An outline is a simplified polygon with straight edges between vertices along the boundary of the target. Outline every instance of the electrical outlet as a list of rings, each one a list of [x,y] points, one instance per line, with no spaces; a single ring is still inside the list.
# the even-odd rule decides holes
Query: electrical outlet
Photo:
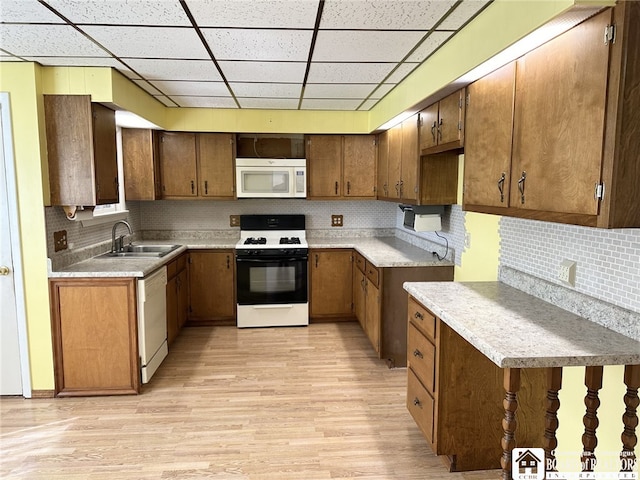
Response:
[[[331,215],[331,226],[334,227],[342,227],[343,225],[343,215]]]
[[[471,246],[471,237],[470,232],[465,232],[464,241],[464,245],[465,249],[469,249]]]
[[[564,259],[561,263],[559,268],[559,272],[558,276],[559,280],[566,284],[571,286],[575,286],[576,268],[576,262]]]
[[[240,225],[240,215],[230,215],[230,226],[233,227],[239,227]]]
[[[60,231],[54,232],[53,236],[54,238],[54,251],[56,252],[64,250],[68,248],[67,239],[67,230],[62,230]]]

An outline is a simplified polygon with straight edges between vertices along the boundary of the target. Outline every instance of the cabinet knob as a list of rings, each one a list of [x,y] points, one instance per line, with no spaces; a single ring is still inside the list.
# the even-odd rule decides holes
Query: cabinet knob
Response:
[[[9,267],[2,265],[4,266],[0,266],[0,276],[7,276],[9,275],[11,271]]]
[[[414,318],[421,320],[424,320],[424,317],[422,313],[416,311],[414,315]]]
[[[417,349],[415,349],[413,353],[413,356],[421,359],[424,358],[422,353]]]
[[[422,404],[418,398],[416,398],[418,397],[414,398],[413,403],[414,406],[418,406],[418,407],[422,408]]]

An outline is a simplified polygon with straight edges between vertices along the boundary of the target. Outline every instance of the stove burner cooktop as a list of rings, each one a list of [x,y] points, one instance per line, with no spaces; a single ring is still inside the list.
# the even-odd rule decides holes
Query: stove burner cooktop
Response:
[[[283,237],[279,239],[279,244],[301,244],[301,242],[299,238],[297,237]]]
[[[253,238],[255,237],[249,237],[251,238],[247,238],[244,242],[245,245],[264,245],[267,243],[267,239],[264,237],[259,237]]]

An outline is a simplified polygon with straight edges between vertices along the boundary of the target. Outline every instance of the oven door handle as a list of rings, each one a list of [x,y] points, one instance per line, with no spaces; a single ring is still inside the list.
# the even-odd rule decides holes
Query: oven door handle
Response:
[[[251,259],[246,258],[242,258],[236,257],[237,262],[254,263],[266,263],[274,261],[282,262],[283,261],[308,261],[308,256],[303,257],[263,257],[260,259],[251,258]]]

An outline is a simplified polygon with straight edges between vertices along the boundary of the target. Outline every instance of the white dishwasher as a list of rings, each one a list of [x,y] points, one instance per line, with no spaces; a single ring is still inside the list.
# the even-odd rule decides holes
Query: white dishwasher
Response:
[[[149,381],[168,353],[167,338],[166,307],[166,292],[167,276],[166,267],[162,267],[152,274],[137,281],[138,333],[139,352],[141,361],[141,379],[143,384]]]

